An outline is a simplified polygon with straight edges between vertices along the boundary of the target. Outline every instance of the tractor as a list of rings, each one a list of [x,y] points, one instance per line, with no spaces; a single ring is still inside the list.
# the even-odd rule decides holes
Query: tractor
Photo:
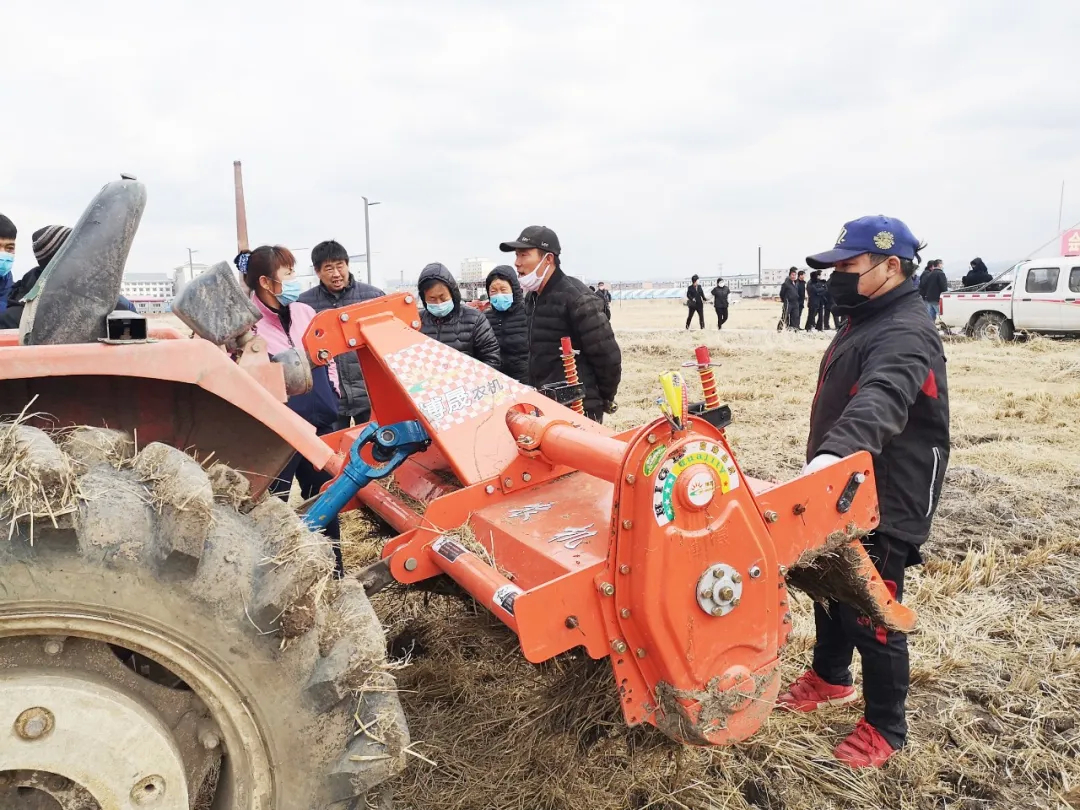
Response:
[[[272,356],[253,328],[259,318],[229,265],[222,262],[184,288],[173,307],[192,335],[113,309],[146,198],[144,185],[127,176],[101,189],[28,296],[20,328],[0,335],[0,681],[0,807],[261,810],[386,806],[385,783],[407,766],[410,740],[371,594],[389,585],[445,577],[500,619],[529,661],[539,663],[576,648],[609,660],[625,721],[649,724],[687,745],[725,745],[746,739],[765,722],[780,687],[779,658],[792,635],[789,586],[856,604],[881,626],[910,630],[915,615],[892,600],[859,541],[879,520],[872,464],[865,452],[784,485],[750,478],[739,467],[724,432],[732,419],[704,349],[687,366],[700,376],[705,399],[691,403],[684,371],[664,375],[661,414],[646,425],[619,432],[585,419],[576,407],[582,396],[567,343],[567,383],[537,391],[420,334],[415,297],[404,293],[318,314],[299,349]],[[284,402],[311,386],[311,369],[356,351],[372,399],[372,422],[321,437]],[[394,530],[376,563],[336,581],[330,544],[318,530],[341,511],[369,509]],[[320,495],[295,510],[266,490],[296,452],[333,476]]]

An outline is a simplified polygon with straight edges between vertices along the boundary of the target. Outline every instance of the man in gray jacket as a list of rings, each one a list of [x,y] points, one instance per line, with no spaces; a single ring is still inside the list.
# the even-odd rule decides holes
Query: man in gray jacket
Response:
[[[349,270],[349,255],[343,246],[332,240],[319,243],[312,249],[311,260],[320,284],[300,294],[298,301],[310,306],[318,312],[347,306],[386,295],[382,290],[356,280]],[[339,417],[334,426],[335,431],[350,427],[350,419],[359,424],[369,421],[371,410],[370,401],[358,358],[355,351],[336,357],[339,381]]]

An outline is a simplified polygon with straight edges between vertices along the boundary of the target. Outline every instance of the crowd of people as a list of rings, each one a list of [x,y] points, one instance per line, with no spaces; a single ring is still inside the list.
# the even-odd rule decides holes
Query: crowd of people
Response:
[[[622,372],[621,352],[610,323],[610,294],[602,282],[593,290],[562,271],[560,242],[553,230],[542,226],[529,226],[516,239],[500,244],[501,251],[514,254],[514,265],[499,265],[488,274],[485,285],[489,306],[485,312],[464,303],[457,280],[443,263],[430,263],[422,269],[417,282],[420,305],[420,332],[533,388],[565,381],[560,340],[568,336],[577,354],[578,375],[585,388],[584,411],[589,418],[601,423],[605,413],[613,413]],[[254,330],[266,339],[273,354],[299,345],[315,313],[381,297],[385,291],[357,280],[350,271],[348,251],[336,241],[324,241],[312,248],[311,259],[319,284],[301,293],[294,254],[286,247],[265,245],[237,256],[235,262],[262,317]],[[371,404],[357,354],[348,352],[336,358],[334,364],[313,368],[313,388],[309,393],[290,397],[287,404],[322,435],[371,420]],[[329,477],[297,454],[270,487],[273,493],[287,496],[295,479],[305,500],[317,494]],[[336,519],[324,531],[336,542],[340,531]],[[340,551],[334,543],[340,572]]]
[[[843,317],[836,309],[836,302],[828,281],[822,278],[823,269],[811,270],[808,280],[806,271],[792,266],[778,291],[782,309],[778,330],[805,331],[825,331],[840,327]],[[943,259],[929,261],[921,274],[913,273],[909,282],[917,291],[932,322],[937,320],[941,294],[948,290],[948,281],[943,268]],[[698,275],[694,274],[686,293],[687,315],[685,329],[689,330],[696,314],[701,329],[705,329],[704,310],[705,297]],[[723,279],[719,277],[711,292],[717,319],[717,329],[721,330],[728,319],[729,291]],[[961,288],[980,286],[992,281],[992,277],[981,257],[970,261],[970,271],[962,277]]]

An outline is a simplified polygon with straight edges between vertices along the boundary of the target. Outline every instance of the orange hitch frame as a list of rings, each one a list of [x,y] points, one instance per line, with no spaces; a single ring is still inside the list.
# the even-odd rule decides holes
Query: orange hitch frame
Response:
[[[792,637],[787,571],[818,549],[843,547],[884,625],[906,631],[914,625],[914,613],[893,601],[857,537],[878,525],[878,508],[870,455],[860,452],[820,471],[781,485],[744,475],[722,431],[697,414],[679,426],[664,418],[619,434],[419,332],[413,295],[400,294],[316,315],[304,342],[309,355],[323,365],[349,350],[357,353],[380,424],[418,418],[432,439],[430,449],[407,460],[395,473],[396,488],[424,506],[422,512],[376,483],[361,490],[349,508],[367,505],[400,532],[381,552],[394,578],[407,584],[446,573],[517,634],[525,658],[538,663],[578,646],[594,658],[610,657],[626,722],[654,724],[675,739],[694,744],[722,744],[744,739],[757,730],[772,709],[780,684],[779,656]],[[695,355],[709,410],[720,405],[707,350]],[[360,426],[323,438],[340,453],[347,452]],[[486,560],[461,536],[464,529],[484,548]]]

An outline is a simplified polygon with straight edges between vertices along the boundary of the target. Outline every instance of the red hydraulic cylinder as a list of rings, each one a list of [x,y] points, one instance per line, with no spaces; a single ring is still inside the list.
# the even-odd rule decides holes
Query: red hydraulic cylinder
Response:
[[[567,422],[515,411],[507,413],[507,423],[520,448],[527,451],[539,451],[539,455],[554,466],[562,465],[578,469],[592,476],[615,483],[618,479],[621,466],[627,450],[627,443],[617,439],[598,435],[581,430]]]
[[[570,337],[561,337],[561,356],[564,368],[564,372],[567,382],[571,385],[576,385],[580,382],[577,371],[575,358]],[[581,399],[570,402],[570,407],[578,414],[584,414],[583,403]]]
[[[695,349],[696,364],[705,397],[706,409],[714,410],[720,407],[720,402],[714,373],[709,352],[707,346],[700,346]]]

